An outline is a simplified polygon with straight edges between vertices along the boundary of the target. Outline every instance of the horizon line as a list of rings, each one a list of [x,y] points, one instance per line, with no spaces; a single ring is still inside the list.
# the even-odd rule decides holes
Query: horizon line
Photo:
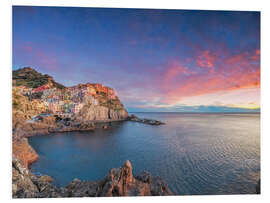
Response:
[[[234,113],[261,113],[261,111],[248,111],[232,112],[224,112],[220,111],[216,112],[198,112],[200,111],[196,112],[189,112],[191,111],[187,112],[171,111],[144,111],[146,112],[140,111],[135,111],[129,112],[128,110],[128,113],[229,113],[227,114]]]

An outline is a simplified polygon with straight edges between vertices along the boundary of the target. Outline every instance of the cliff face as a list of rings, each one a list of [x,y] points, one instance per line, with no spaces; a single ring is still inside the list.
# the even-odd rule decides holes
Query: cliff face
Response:
[[[13,88],[12,91],[12,122],[13,130],[19,124],[23,124],[26,120],[30,120],[32,117],[33,116],[38,115],[44,111],[45,111],[45,106],[43,103],[36,99],[31,101],[25,96],[15,88]]]
[[[100,181],[82,181],[75,179],[64,188],[58,188],[51,184],[52,179],[48,176],[44,176],[38,177],[34,175],[20,163],[17,159],[13,159],[12,166],[12,190],[13,198],[33,198],[40,197],[44,198],[57,197],[102,197],[125,196],[161,196],[174,195],[169,189],[165,181],[158,177],[152,178],[151,174],[145,171],[139,175],[134,177],[132,173],[132,167],[130,162],[128,160],[122,167],[111,169],[104,179]]]
[[[85,105],[80,112],[77,117],[79,119],[84,120],[117,120],[126,119],[128,115],[127,111],[124,109],[111,109],[107,107],[103,106],[97,106],[89,105]]]
[[[12,127],[13,155],[19,159],[26,167],[31,163],[37,159],[37,155],[28,143],[26,137],[38,134],[47,134],[53,132],[78,131],[93,130],[95,121],[108,121],[123,120],[127,118],[128,114],[123,105],[120,101],[116,93],[112,88],[104,86],[100,84],[94,84],[90,83],[77,85],[72,87],[66,87],[54,81],[53,77],[39,73],[33,69],[28,67],[13,71],[12,75],[13,79],[12,98]],[[43,117],[39,116],[43,113],[49,113],[54,115]],[[61,117],[68,117],[71,121],[62,120]],[[55,119],[57,114],[61,121]],[[37,116],[39,120],[31,120]]]
[[[23,164],[27,169],[31,163],[35,162],[38,158],[39,157],[35,150],[30,146],[27,139],[25,138],[18,140],[13,140],[12,147],[12,152],[13,156],[19,159]]]

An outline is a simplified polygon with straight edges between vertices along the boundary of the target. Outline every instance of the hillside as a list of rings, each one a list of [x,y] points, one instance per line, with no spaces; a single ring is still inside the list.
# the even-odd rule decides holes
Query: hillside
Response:
[[[51,86],[54,87],[61,89],[65,88],[63,85],[58,83],[54,81],[52,77],[46,74],[44,74],[44,75],[29,67],[24,67],[26,68],[19,69],[12,72],[12,78],[13,86],[24,86],[30,88],[35,88],[48,84],[49,82]]]
[[[31,68],[28,67],[13,71],[13,111],[19,111],[24,114],[28,114],[28,111],[33,110],[38,113],[66,114],[68,117],[72,117],[81,120],[119,120],[127,118],[128,114],[113,88],[104,86],[101,84],[92,83],[80,84],[70,87],[66,87],[54,81],[52,77],[46,74],[42,74]]]

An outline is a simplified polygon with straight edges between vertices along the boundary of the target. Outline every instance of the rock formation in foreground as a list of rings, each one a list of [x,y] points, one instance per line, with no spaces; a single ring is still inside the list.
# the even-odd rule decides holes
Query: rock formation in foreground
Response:
[[[12,194],[13,198],[45,198],[68,197],[102,197],[125,196],[161,196],[174,195],[167,186],[166,182],[159,177],[152,178],[151,174],[145,171],[139,175],[134,177],[132,173],[132,165],[128,160],[121,168],[112,168],[102,181],[82,181],[75,179],[65,187],[58,188],[51,184],[52,179],[48,176],[44,176],[38,177],[34,175],[27,169],[21,163],[18,159],[14,158],[12,162]]]

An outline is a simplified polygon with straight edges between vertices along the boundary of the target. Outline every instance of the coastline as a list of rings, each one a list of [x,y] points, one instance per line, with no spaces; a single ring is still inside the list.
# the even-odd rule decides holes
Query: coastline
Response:
[[[103,130],[103,126],[107,125],[111,122],[119,122],[128,121],[128,119],[123,119],[125,120],[119,120],[121,121],[117,120],[118,121],[107,120],[103,121],[105,120],[99,121],[97,121],[94,129],[99,128]],[[84,185],[79,182],[75,184]],[[98,124],[101,124],[99,127]],[[82,181],[80,182],[84,182],[86,181]],[[154,126],[153,130],[155,128]],[[140,125],[135,125],[138,126]],[[98,177],[101,178],[103,177]],[[149,117],[151,117],[150,115]],[[142,168],[141,170],[143,170]],[[90,180],[92,180],[91,178]]]
[[[134,114],[124,119],[110,119],[98,120],[82,121],[72,120],[65,122],[57,122],[55,117],[52,116],[43,118],[43,121],[30,123],[25,122],[18,128],[14,130],[13,135],[13,155],[19,158],[25,164],[26,168],[32,163],[38,160],[38,155],[35,151],[29,144],[27,139],[28,137],[37,136],[47,135],[53,133],[77,132],[86,131],[93,131],[98,128],[101,128],[108,131],[108,124],[114,122],[122,122],[126,121],[137,122],[146,124],[151,125],[162,125],[165,123],[155,120],[147,119],[143,119],[137,118]],[[19,151],[17,146],[22,146]],[[19,153],[24,154],[19,157]]]
[[[103,124],[99,127],[107,130],[108,123],[115,122],[122,122],[127,120],[125,119],[110,120],[88,121],[72,123],[70,120],[68,126],[63,123],[56,122],[55,117],[46,117],[42,122],[38,122],[30,123],[25,122],[18,127],[13,131],[12,138],[12,156],[18,158],[24,165],[27,169],[33,163],[38,160],[39,155],[35,151],[28,142],[28,137],[37,136],[47,135],[53,133],[58,133],[88,131],[92,131],[96,129],[98,124]]]
[[[33,174],[26,168],[15,158],[13,158],[12,163],[12,198],[48,198],[71,197],[102,197],[125,196],[165,196],[174,195],[167,186],[166,182],[159,177],[153,177],[149,172],[145,171],[133,177],[132,166],[128,159],[120,168],[112,168],[102,180],[92,181],[82,181],[76,178],[66,186],[58,188],[51,183],[53,179],[46,175],[39,177]]]
[[[40,136],[58,132],[62,133],[66,132],[83,131],[92,131],[97,128],[108,129],[108,123],[117,122],[131,121],[128,116],[126,119],[105,120],[87,121],[79,122],[69,121],[68,126],[64,126],[68,123],[62,123],[56,122],[56,117],[48,117],[37,123],[26,123],[23,129],[16,130],[21,134],[16,136],[16,131],[13,133],[12,154],[12,167],[13,165],[12,174],[13,179],[12,184],[12,194],[13,198],[53,197],[82,197],[91,196],[93,197],[102,196],[106,197],[111,196],[153,196],[174,195],[169,189],[166,182],[158,176],[153,178],[150,173],[145,171],[137,176],[133,177],[132,174],[132,167],[129,161],[128,161],[121,167],[117,169],[111,169],[108,174],[102,181],[82,181],[75,179],[64,188],[58,188],[51,184],[52,179],[50,176],[46,175],[39,177],[31,173],[30,168],[31,164],[38,160],[39,156],[29,143],[28,141],[28,137],[33,136]],[[146,124],[153,125],[147,122],[146,122]]]

